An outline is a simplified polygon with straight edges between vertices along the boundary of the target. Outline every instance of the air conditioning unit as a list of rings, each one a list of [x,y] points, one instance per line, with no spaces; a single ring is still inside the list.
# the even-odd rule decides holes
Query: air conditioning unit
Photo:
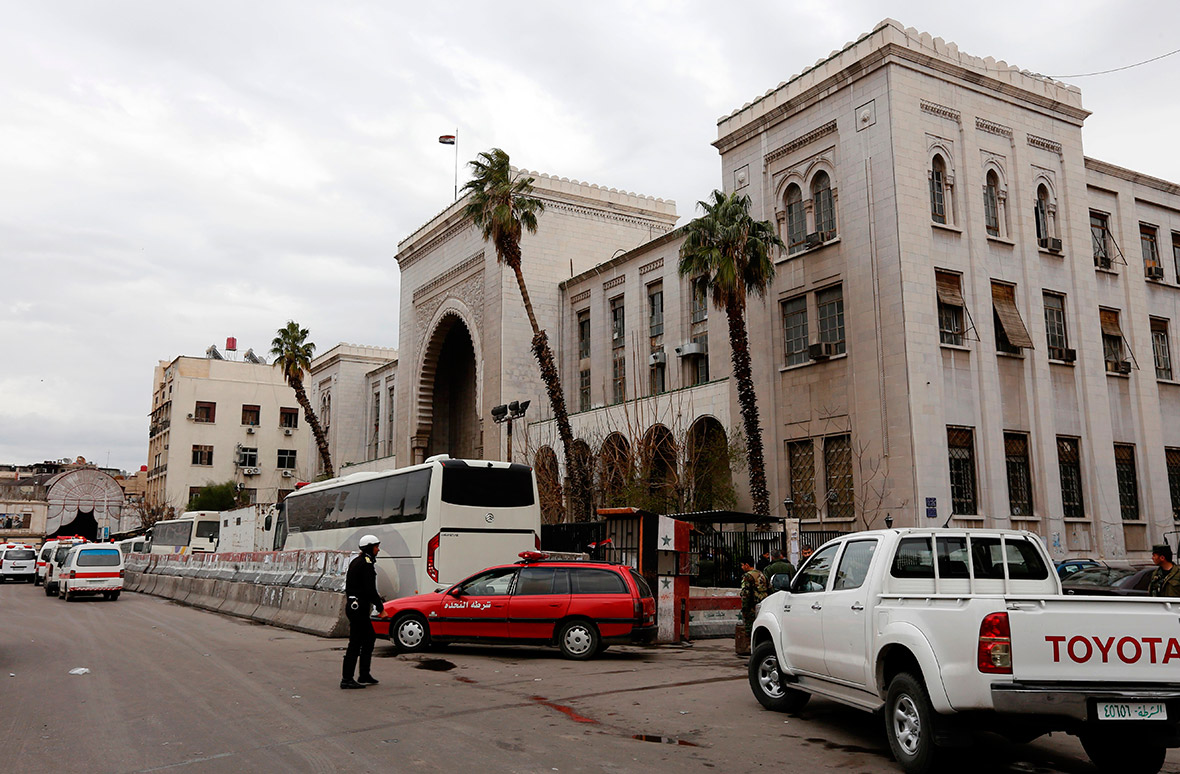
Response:
[[[1047,237],[1038,239],[1038,244],[1040,248],[1053,252],[1062,252],[1062,239]]]
[[[820,343],[810,344],[808,348],[808,355],[811,360],[820,361],[829,359],[839,354],[839,344],[835,342],[822,342]]]
[[[192,413],[188,413],[187,415],[187,419],[189,420],[193,420],[194,418],[194,414]]]
[[[688,342],[675,349],[676,354],[681,357],[702,356],[707,355],[708,351],[707,347],[707,343],[701,342]]]
[[[242,467],[241,470],[244,476],[254,476],[259,475],[260,469],[256,467]]]
[[[283,470],[281,474],[283,478],[294,478],[294,472],[290,470]]]
[[[1112,268],[1112,260],[1109,256],[1103,255],[1095,258],[1097,268],[1108,270]]]
[[[284,428],[284,434],[285,436],[289,436],[293,435],[293,430],[290,428]]]
[[[808,234],[807,235],[805,241],[805,248],[808,249],[820,246],[825,241],[821,232],[813,232]]]
[[[246,430],[247,435],[248,434],[255,434],[256,430],[254,426],[248,426]]]
[[[1068,363],[1072,363],[1076,361],[1076,349],[1057,347],[1049,347],[1048,352],[1049,359]]]
[[[1130,374],[1131,370],[1131,363],[1128,361],[1122,361],[1117,364],[1117,372],[1120,374]]]
[[[651,353],[649,360],[649,365],[653,366],[658,365],[662,365],[666,363],[666,354],[662,351],[661,351]]]
[[[1147,279],[1161,281],[1164,279],[1164,271],[1162,266],[1146,266],[1145,271]]]

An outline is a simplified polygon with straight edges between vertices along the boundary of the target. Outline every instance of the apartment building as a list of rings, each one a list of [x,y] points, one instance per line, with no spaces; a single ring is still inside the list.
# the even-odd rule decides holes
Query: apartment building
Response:
[[[145,496],[149,503],[168,505],[183,512],[192,496],[208,485],[234,481],[249,502],[268,503],[280,501],[301,480],[309,480],[315,471],[315,461],[309,458],[309,431],[293,391],[285,382],[280,370],[255,357],[252,361],[226,360],[212,347],[206,357],[181,356],[169,361],[160,361],[154,370],[152,404],[149,432],[148,467]]]

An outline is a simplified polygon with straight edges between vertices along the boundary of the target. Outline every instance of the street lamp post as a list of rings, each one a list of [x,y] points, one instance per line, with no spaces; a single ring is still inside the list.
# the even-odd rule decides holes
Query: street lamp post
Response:
[[[503,404],[493,407],[491,411],[493,421],[497,424],[507,424],[508,462],[512,463],[512,425],[514,420],[522,419],[531,401],[513,401],[508,404]]]

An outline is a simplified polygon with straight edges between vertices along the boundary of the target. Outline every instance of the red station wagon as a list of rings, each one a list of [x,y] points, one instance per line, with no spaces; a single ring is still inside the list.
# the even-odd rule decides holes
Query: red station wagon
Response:
[[[378,636],[388,637],[401,653],[425,650],[433,642],[473,641],[510,644],[529,643],[557,645],[566,657],[579,660],[592,658],[612,644],[640,644],[653,642],[657,632],[655,600],[645,578],[627,566],[597,561],[548,560],[542,552],[522,552],[522,562],[487,568],[443,591],[396,599],[384,604],[384,617],[372,619]]]

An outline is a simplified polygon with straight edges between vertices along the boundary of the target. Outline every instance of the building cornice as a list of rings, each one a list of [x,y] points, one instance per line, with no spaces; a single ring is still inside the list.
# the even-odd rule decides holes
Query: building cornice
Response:
[[[1178,184],[1121,167],[1086,156],[1084,160],[1086,169],[1150,188],[1173,195],[1180,196],[1180,184]]]
[[[463,262],[415,290],[412,295],[412,303],[417,303],[462,275],[477,268],[482,268],[485,260],[485,250],[480,250],[477,254]]]
[[[765,154],[764,159],[764,166],[768,165],[774,161],[826,136],[837,132],[837,122],[833,119],[825,124],[804,134]]]

